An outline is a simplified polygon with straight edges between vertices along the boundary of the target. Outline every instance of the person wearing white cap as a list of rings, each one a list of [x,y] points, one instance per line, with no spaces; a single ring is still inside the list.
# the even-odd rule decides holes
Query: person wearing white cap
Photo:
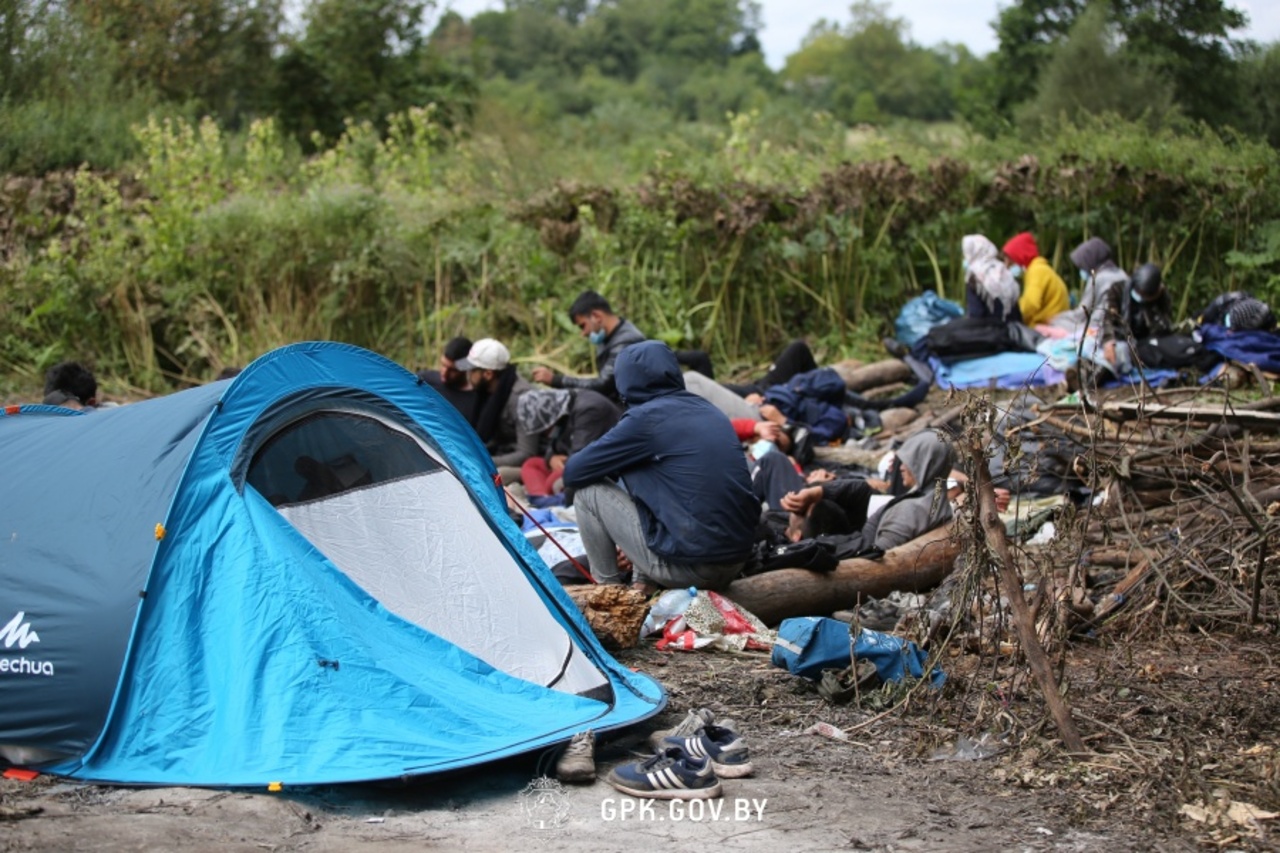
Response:
[[[457,369],[466,371],[470,383],[480,395],[475,424],[475,428],[499,467],[518,465],[530,455],[537,452],[535,435],[532,450],[519,447],[519,432],[517,428],[517,406],[519,398],[532,387],[517,372],[515,366],[510,363],[510,353],[506,346],[493,338],[483,338],[474,342],[465,358],[456,362]]]

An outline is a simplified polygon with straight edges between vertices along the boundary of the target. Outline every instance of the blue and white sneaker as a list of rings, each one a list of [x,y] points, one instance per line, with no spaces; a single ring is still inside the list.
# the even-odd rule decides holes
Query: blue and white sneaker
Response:
[[[618,790],[635,797],[659,799],[706,799],[722,797],[722,787],[709,759],[691,757],[678,746],[669,746],[648,759],[616,767],[606,776],[606,781]]]
[[[669,729],[655,731],[649,735],[648,746],[656,752],[664,749],[664,741],[668,738],[684,738],[694,735],[705,726],[716,722],[714,712],[706,708],[699,708],[688,712],[686,716],[675,726]],[[721,723],[732,727],[732,722],[727,720]]]
[[[723,725],[707,724],[688,737],[673,737],[663,740],[664,747],[678,747],[691,757],[708,759],[717,775],[723,778],[742,778],[750,775],[753,771],[746,739],[733,729]]]

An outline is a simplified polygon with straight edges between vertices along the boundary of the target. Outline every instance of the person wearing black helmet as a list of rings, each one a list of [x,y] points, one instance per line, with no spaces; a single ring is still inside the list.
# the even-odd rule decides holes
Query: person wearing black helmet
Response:
[[[1203,372],[1209,370],[1221,359],[1220,355],[1208,349],[1200,336],[1177,332],[1174,328],[1171,300],[1163,281],[1161,267],[1149,262],[1135,270],[1130,280],[1129,298],[1122,306],[1123,327],[1126,338],[1132,346],[1136,362],[1144,368],[1175,370],[1191,369]]]
[[[1128,335],[1138,341],[1167,335],[1173,328],[1171,301],[1163,282],[1161,268],[1153,263],[1147,263],[1136,269],[1130,279],[1129,298],[1124,304],[1121,312]]]

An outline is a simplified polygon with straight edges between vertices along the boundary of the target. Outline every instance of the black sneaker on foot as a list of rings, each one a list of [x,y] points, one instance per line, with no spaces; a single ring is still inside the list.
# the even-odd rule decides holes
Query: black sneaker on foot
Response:
[[[885,350],[891,355],[896,358],[903,358],[910,354],[910,349],[895,338],[887,337],[882,339],[882,344]]]

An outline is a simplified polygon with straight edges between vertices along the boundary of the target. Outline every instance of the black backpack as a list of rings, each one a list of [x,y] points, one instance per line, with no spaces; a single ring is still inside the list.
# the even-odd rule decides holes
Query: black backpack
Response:
[[[817,539],[807,539],[792,543],[778,544],[768,541],[760,541],[755,544],[751,555],[745,563],[742,575],[749,576],[784,568],[796,568],[825,573],[834,571],[838,564],[834,545]]]
[[[1018,348],[1010,339],[1008,324],[1004,321],[994,318],[983,318],[961,317],[932,328],[926,336],[929,349],[940,358],[971,357],[994,354]]]
[[[1202,344],[1191,335],[1171,334],[1142,340],[1136,342],[1136,353],[1138,360],[1144,367],[1153,368],[1181,369],[1190,368],[1203,372],[1209,370],[1222,359],[1220,355],[1204,348]]]

